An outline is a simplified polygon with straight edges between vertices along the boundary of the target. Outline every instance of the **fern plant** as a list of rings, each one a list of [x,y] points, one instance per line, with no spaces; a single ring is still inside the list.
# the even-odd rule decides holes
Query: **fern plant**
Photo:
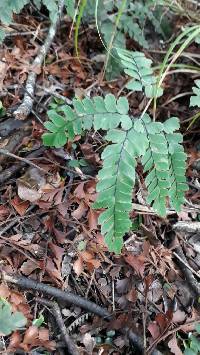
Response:
[[[99,219],[102,234],[105,235],[105,241],[110,251],[120,253],[123,243],[123,236],[130,230],[131,224],[129,214],[132,209],[132,192],[135,182],[135,172],[138,161],[144,166],[145,182],[148,193],[147,201],[159,215],[166,216],[166,203],[170,204],[176,211],[180,211],[181,205],[184,201],[184,193],[187,189],[185,174],[186,164],[186,155],[183,150],[182,143],[182,135],[176,132],[179,128],[179,122],[177,118],[171,117],[163,123],[159,122],[153,122],[147,113],[136,119],[129,114],[129,106],[128,101],[125,97],[121,97],[117,100],[111,93],[103,97],[86,98],[82,100],[73,99],[73,107],[65,105],[61,106],[58,113],[54,110],[48,110],[49,121],[44,124],[49,131],[43,134],[43,141],[45,145],[58,147],[62,146],[69,140],[73,140],[76,135],[92,129],[106,131],[105,140],[109,143],[102,153],[103,166],[98,175],[97,191],[98,197],[93,208],[103,209]],[[153,86],[155,81],[151,67],[151,62],[143,54],[124,51],[120,51],[121,59],[126,68],[126,72],[134,77],[135,83],[135,90],[142,90],[148,94],[148,85]]]
[[[151,68],[152,62],[151,60],[145,57],[144,53],[140,52],[134,52],[119,48],[115,48],[119,57],[125,73],[134,79],[131,79],[126,86],[127,89],[135,91],[143,91],[148,98],[152,98],[155,96],[156,88],[156,83],[157,79],[153,72],[153,69]],[[157,92],[157,97],[162,96],[163,92],[162,88],[159,88]]]

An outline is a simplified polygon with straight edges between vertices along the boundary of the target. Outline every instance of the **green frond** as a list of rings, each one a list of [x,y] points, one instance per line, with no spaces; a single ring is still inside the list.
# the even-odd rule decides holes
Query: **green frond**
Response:
[[[186,172],[186,161],[187,157],[184,151],[182,144],[183,138],[180,133],[175,133],[173,132],[179,128],[179,124],[178,119],[174,117],[166,121],[164,125],[165,134],[168,146],[169,171],[170,185],[169,194],[171,206],[177,211],[181,211],[181,206],[184,202],[184,192],[188,190],[188,186],[186,183],[185,170]]]
[[[181,205],[184,201],[184,193],[187,189],[185,176],[186,158],[182,145],[182,135],[176,132],[179,128],[178,118],[172,117],[164,122],[153,122],[147,113],[141,119],[135,119],[128,116],[129,107],[127,99],[123,96],[117,100],[113,95],[109,94],[104,98],[100,97],[88,98],[81,100],[73,100],[73,108],[67,105],[61,106],[57,111],[53,109],[48,111],[49,121],[44,124],[49,132],[43,135],[43,140],[45,145],[58,147],[62,146],[69,140],[73,140],[74,136],[91,129],[108,131],[105,139],[113,144],[107,146],[102,153],[103,167],[99,172],[97,187],[98,196],[93,208],[104,209],[99,218],[99,223],[101,227],[101,232],[105,237],[105,241],[110,251],[120,253],[123,243],[123,236],[130,230],[131,224],[129,214],[132,208],[132,191],[135,181],[135,171],[137,160],[141,160],[146,175],[145,182],[148,191],[147,202],[152,205],[155,211],[162,216],[166,215],[167,198],[169,198],[172,207],[179,211]]]
[[[200,107],[200,80],[196,80],[195,82],[196,86],[192,88],[193,92],[196,95],[191,96],[190,101],[190,106],[196,106]]]
[[[94,97],[93,99],[87,98],[80,100],[75,99],[73,102],[74,109],[67,105],[60,106],[59,114],[54,110],[50,110],[47,112],[49,119],[49,121],[45,123],[45,127],[52,133],[45,133],[43,136],[44,145],[60,147],[64,145],[69,140],[73,140],[75,136],[81,134],[85,130],[90,130],[93,126],[95,130],[101,129],[106,131],[118,127],[121,122],[123,129],[130,129],[132,122],[128,114],[129,106],[127,99],[121,96],[117,101],[113,94],[109,94],[104,97],[106,98],[98,97]]]
[[[144,172],[148,172],[145,181],[148,191],[147,203],[153,203],[153,207],[156,212],[162,216],[166,216],[166,198],[169,196],[171,205],[176,211],[180,211],[180,207],[184,201],[184,192],[188,189],[185,176],[186,164],[186,155],[181,144],[183,139],[181,133],[174,133],[179,127],[179,123],[177,118],[173,117],[164,122],[163,124],[159,122],[151,122],[149,117],[146,115],[142,121],[143,123],[149,144],[148,148],[142,159],[142,163],[144,166]],[[142,129],[139,124],[140,120],[135,125],[135,129]]]
[[[166,197],[168,196],[170,184],[169,173],[168,149],[167,142],[165,136],[161,130],[162,128],[162,124],[158,124],[155,122],[146,123],[143,121],[148,142],[148,147],[142,159],[142,163],[144,167],[144,172],[148,172],[145,181],[146,186],[148,190],[148,194],[147,201],[149,204],[153,203],[153,207],[156,212],[162,216],[166,216]]]
[[[96,203],[94,205],[95,208],[105,208],[106,210],[100,215],[99,219],[102,234],[105,235],[105,241],[108,246],[109,250],[119,254],[123,245],[123,235],[130,230],[131,224],[129,213],[132,208],[132,191],[135,181],[135,177],[136,157],[142,154],[145,149],[145,142],[148,144],[143,133],[138,133],[132,128],[125,132],[121,130],[113,130],[107,133],[106,139],[111,141],[115,144],[106,147],[102,154],[102,158],[104,161],[103,166],[98,175],[99,181],[96,188],[99,193]]]
[[[128,16],[127,14],[124,14],[121,18],[118,26],[120,30],[126,33],[138,43],[139,43],[140,46],[144,48],[148,48],[149,47],[148,43],[145,38],[144,35],[143,31],[138,24],[133,18],[132,16]]]
[[[140,52],[134,52],[119,48],[116,48],[119,57],[122,65],[126,74],[133,78],[126,86],[127,89],[135,91],[143,91],[147,97],[151,98],[155,96],[156,84],[157,79],[154,75],[152,67],[151,69],[152,61],[145,57],[144,53]],[[160,88],[157,94],[157,97],[161,96],[164,91]]]
[[[12,22],[12,19],[13,13],[18,13],[22,10],[25,5],[29,3],[29,0],[5,0],[0,2],[0,20],[3,24],[8,25]]]

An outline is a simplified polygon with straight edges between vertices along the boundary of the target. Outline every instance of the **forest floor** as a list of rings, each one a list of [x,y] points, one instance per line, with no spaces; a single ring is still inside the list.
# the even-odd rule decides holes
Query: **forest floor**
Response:
[[[189,108],[189,97],[181,93],[191,93],[194,80],[200,75],[180,71],[166,77],[164,82],[165,93],[159,100],[157,115],[161,121],[171,116],[179,117],[184,140],[184,147],[187,154],[187,181],[189,189],[186,193],[186,201],[180,213],[170,211],[166,218],[158,217],[146,203],[142,192],[145,188],[144,179],[138,169],[141,180],[133,191],[132,230],[124,238],[124,245],[121,255],[116,255],[108,251],[98,224],[99,211],[91,208],[96,198],[97,173],[102,165],[101,154],[104,143],[101,134],[93,131],[86,133],[84,137],[76,136],[73,142],[69,142],[62,148],[48,148],[43,145],[41,137],[45,130],[43,124],[47,119],[47,109],[64,102],[70,104],[74,96],[81,98],[112,93],[117,97],[121,93],[128,96],[132,114],[137,117],[147,105],[140,92],[128,93],[124,88],[127,79],[122,75],[112,80],[102,79],[102,69],[105,56],[104,49],[95,26],[82,25],[79,30],[78,48],[79,58],[75,54],[72,20],[65,15],[57,27],[55,36],[50,42],[45,61],[40,65],[31,65],[38,54],[41,45],[45,42],[50,24],[48,17],[42,13],[25,8],[20,15],[15,15],[13,27],[0,49],[0,97],[2,106],[0,112],[0,263],[1,276],[0,296],[7,300],[12,307],[12,312],[20,311],[27,320],[25,327],[0,336],[0,354],[114,354],[183,354],[187,348],[189,354],[199,354],[191,346],[192,341],[198,343],[200,287],[199,283],[200,255],[200,184],[199,180],[200,158],[199,124],[198,119],[190,125],[191,119],[198,111],[194,108]],[[156,44],[144,53],[156,63],[161,63],[170,44]],[[187,55],[180,57],[180,63],[186,63],[192,59],[199,67],[200,47],[193,42],[185,51]],[[32,102],[30,113],[15,113],[26,96]],[[36,77],[33,93],[27,94],[26,81],[31,71]],[[184,19],[176,17],[173,30],[175,35],[184,23]],[[138,44],[129,39],[128,46],[133,50],[139,50]],[[0,313],[0,323],[6,321],[6,316]]]

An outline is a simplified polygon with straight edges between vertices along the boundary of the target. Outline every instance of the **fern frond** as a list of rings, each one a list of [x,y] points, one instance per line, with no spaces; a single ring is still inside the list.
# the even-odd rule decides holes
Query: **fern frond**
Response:
[[[196,80],[195,82],[196,86],[192,88],[193,92],[196,95],[191,96],[190,101],[190,106],[196,106],[200,107],[200,80]]]
[[[153,69],[151,68],[152,62],[151,60],[145,57],[144,53],[140,52],[134,52],[119,48],[116,48],[118,56],[120,57],[121,63],[124,68],[124,72],[133,78],[126,86],[127,89],[135,91],[141,91],[145,92],[145,95],[150,98],[154,97],[156,88],[156,83],[157,79],[153,72]],[[160,88],[157,94],[157,97],[161,96],[163,92],[161,88]]]
[[[8,25],[12,22],[12,19],[13,13],[18,13],[22,10],[25,5],[29,3],[30,0],[5,0],[0,2],[0,20],[3,24]]]
[[[144,118],[142,120],[145,130],[148,141],[148,147],[142,159],[142,163],[144,167],[144,172],[148,172],[145,182],[148,192],[147,202],[151,204],[153,201],[153,207],[156,212],[162,216],[166,216],[166,198],[169,193],[170,182],[169,175],[169,171],[168,150],[167,141],[162,131],[162,124],[158,122],[152,122]]]
[[[145,38],[142,30],[136,21],[132,16],[127,16],[125,13],[121,18],[119,23],[118,28],[125,33],[126,33],[137,42],[140,46],[144,48],[149,48],[148,43]]]
[[[148,143],[145,137],[142,133],[138,133],[132,128],[125,132],[121,130],[113,130],[107,133],[106,139],[111,141],[114,143],[105,149],[102,154],[102,159],[104,160],[103,167],[98,175],[99,181],[96,188],[99,195],[95,204],[94,205],[95,208],[107,208],[99,217],[99,222],[101,225],[101,232],[105,237],[105,241],[108,246],[109,250],[119,254],[122,248],[124,234],[129,231],[131,224],[129,213],[132,208],[132,191],[135,181],[135,177],[136,157],[142,154],[145,150]]]
[[[188,190],[188,187],[186,183],[185,170],[186,172],[186,161],[187,157],[185,153],[182,145],[183,139],[182,135],[179,133],[174,133],[175,130],[179,129],[179,122],[177,118],[173,117],[163,123],[166,138],[168,146],[169,172],[170,184],[169,194],[171,206],[177,211],[180,211],[182,205],[184,201],[184,192]]]
[[[117,127],[121,124],[124,129],[129,129],[133,123],[128,115],[129,107],[127,99],[121,96],[117,101],[113,94],[107,94],[104,99],[102,97],[86,98],[82,100],[73,99],[74,111],[70,106],[66,105],[61,106],[60,111],[61,114],[56,113],[54,109],[47,112],[50,120],[43,125],[51,132],[43,134],[43,141],[45,145],[49,146],[62,147],[68,140],[73,140],[76,135],[81,134],[85,130],[90,130],[93,126],[95,130],[101,129],[106,131]]]

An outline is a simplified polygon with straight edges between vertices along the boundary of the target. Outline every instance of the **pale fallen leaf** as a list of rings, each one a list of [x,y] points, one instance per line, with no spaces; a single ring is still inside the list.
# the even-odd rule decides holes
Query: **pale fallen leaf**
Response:
[[[183,355],[183,354],[178,345],[177,342],[176,336],[174,335],[173,337],[168,343],[169,348],[173,354],[178,355]]]
[[[77,260],[74,262],[73,267],[74,272],[78,275],[76,276],[80,276],[81,272],[82,274],[83,268],[83,261],[82,257],[79,256]]]

